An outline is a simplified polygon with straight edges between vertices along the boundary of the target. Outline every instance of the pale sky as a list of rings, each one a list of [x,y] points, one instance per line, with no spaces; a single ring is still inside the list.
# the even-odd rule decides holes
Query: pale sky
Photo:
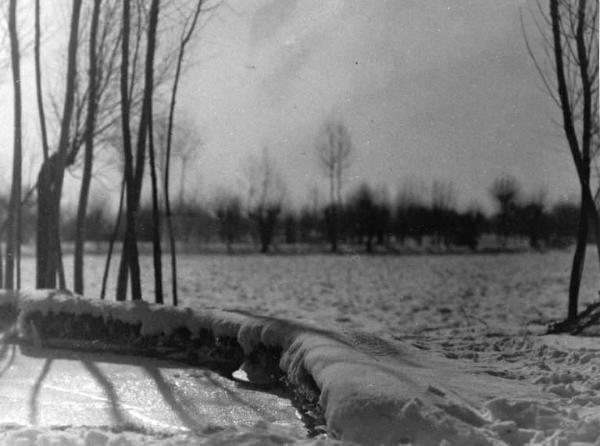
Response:
[[[452,181],[463,205],[475,199],[487,207],[489,186],[495,177],[505,172],[515,175],[529,192],[546,187],[552,200],[576,195],[578,190],[575,172],[560,129],[552,121],[560,116],[545,92],[526,51],[519,20],[520,8],[526,17],[530,14],[525,0],[229,0],[216,11],[189,53],[189,67],[180,93],[178,114],[194,124],[205,144],[197,160],[188,163],[189,195],[196,193],[207,196],[209,191],[221,186],[239,187],[243,161],[267,147],[276,159],[294,201],[305,202],[309,188],[319,185],[325,200],[326,183],[317,166],[314,146],[318,129],[330,115],[342,120],[350,131],[355,149],[353,165],[348,173],[347,191],[362,181],[387,186],[392,197],[405,178]],[[0,137],[9,142],[1,148],[3,159],[9,162],[10,128],[0,128]],[[5,90],[0,118],[10,119],[11,107]],[[530,35],[535,40],[536,30],[529,26]],[[4,91],[11,82],[6,74]]]

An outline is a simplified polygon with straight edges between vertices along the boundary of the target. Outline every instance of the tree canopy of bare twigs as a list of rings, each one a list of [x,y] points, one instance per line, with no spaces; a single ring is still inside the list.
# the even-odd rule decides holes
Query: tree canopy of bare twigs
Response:
[[[331,248],[333,252],[337,251],[339,218],[339,209],[342,204],[342,194],[343,176],[346,170],[350,167],[352,160],[351,156],[353,151],[353,147],[349,131],[341,121],[330,118],[323,125],[317,137],[316,148],[316,152],[319,165],[324,175],[329,180],[330,205],[327,211],[326,217]]]
[[[282,210],[283,201],[286,194],[286,188],[282,177],[278,170],[274,159],[265,147],[260,158],[250,157],[244,167],[244,175],[248,185],[247,208],[248,216],[255,222],[261,245],[261,252],[266,253],[270,247],[279,215]]]
[[[598,23],[599,5],[597,0],[549,0],[547,11],[538,0],[537,10],[531,15],[542,39],[545,59],[539,56],[532,45],[523,26],[527,48],[549,96],[554,101],[561,113],[561,126],[576,169],[581,189],[581,198],[577,242],[572,266],[569,293],[568,314],[567,318],[571,320],[577,317],[579,292],[585,257],[585,250],[590,230],[596,234],[597,250],[600,259],[600,222],[591,175],[593,159],[598,153],[599,130],[598,109]]]

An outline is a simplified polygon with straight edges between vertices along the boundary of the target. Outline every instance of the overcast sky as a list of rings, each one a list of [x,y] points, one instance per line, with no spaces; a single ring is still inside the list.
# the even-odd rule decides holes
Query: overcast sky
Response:
[[[551,122],[559,116],[544,91],[526,50],[519,20],[520,8],[527,17],[529,9],[523,0],[230,0],[216,11],[190,53],[190,64],[181,92],[179,113],[195,125],[205,144],[195,164],[189,163],[190,187],[205,192],[221,186],[237,187],[245,159],[267,147],[275,157],[296,203],[305,200],[310,188],[318,184],[325,200],[326,184],[317,167],[314,145],[319,127],[331,115],[347,124],[355,149],[353,164],[348,173],[347,191],[362,181],[387,186],[392,196],[405,178],[452,181],[463,205],[476,200],[487,206],[489,184],[501,173],[513,173],[530,192],[545,187],[553,200],[577,194],[576,174],[558,127]],[[3,118],[11,111],[4,101]],[[10,152],[10,144],[0,150]],[[4,140],[10,132],[2,130]]]

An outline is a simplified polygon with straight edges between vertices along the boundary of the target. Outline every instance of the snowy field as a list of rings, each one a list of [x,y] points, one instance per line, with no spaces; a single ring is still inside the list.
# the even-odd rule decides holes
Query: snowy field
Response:
[[[497,378],[497,387],[506,386],[506,398],[498,397],[498,389],[485,401],[485,389],[468,389],[469,383],[463,382],[464,398],[478,403],[485,417],[492,421],[482,436],[490,441],[472,444],[545,445],[600,444],[600,347],[595,339],[551,336],[539,336],[548,322],[565,314],[570,252],[549,252],[505,255],[375,256],[338,256],[182,255],[179,261],[181,301],[183,305],[198,308],[244,309],[256,314],[318,321],[325,327],[368,331],[387,339],[405,341],[420,349],[456,361],[456,368],[476,367]],[[582,290],[582,303],[597,300],[600,287],[599,265],[593,255],[588,254]],[[87,296],[93,297],[99,293],[100,275],[104,260],[101,256],[89,256],[87,260]],[[269,444],[261,427],[247,437],[238,432],[222,444],[235,442],[238,434],[252,444]],[[143,258],[145,295],[152,300],[151,257]],[[520,398],[512,390],[516,382],[535,390]],[[33,259],[26,259],[24,277],[32,277]],[[86,433],[73,433],[74,444],[85,444]],[[271,444],[286,442],[274,435]],[[66,268],[70,272],[70,258],[66,258]],[[36,444],[25,438],[21,444]]]
[[[447,330],[462,332],[474,330],[492,333],[514,333],[543,326],[550,320],[565,317],[571,254],[565,250],[546,253],[529,253],[496,255],[378,256],[354,255],[335,256],[327,255],[208,255],[181,254],[178,261],[179,297],[183,305],[198,308],[242,309],[265,315],[310,319],[357,329],[363,329],[387,337],[405,338],[409,336],[445,337]],[[600,269],[593,250],[588,249],[581,295],[582,304],[598,299],[600,287]],[[105,257],[92,255],[86,258],[86,297],[97,297],[99,293]],[[153,300],[152,257],[148,255],[141,259],[145,300]],[[114,282],[118,264],[116,259],[111,267],[107,296],[114,292]],[[163,262],[165,273],[165,293],[170,293],[169,259],[165,255]],[[33,259],[26,257],[23,277],[34,277]],[[65,267],[68,276],[72,270],[72,256],[66,256]]]

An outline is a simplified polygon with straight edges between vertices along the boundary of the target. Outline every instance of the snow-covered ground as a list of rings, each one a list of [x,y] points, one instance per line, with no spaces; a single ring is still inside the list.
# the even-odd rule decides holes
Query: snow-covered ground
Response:
[[[419,366],[401,370],[404,376],[432,384],[430,392],[438,398],[448,390],[468,407],[476,407],[485,423],[474,430],[473,444],[600,444],[600,346],[595,339],[560,336],[538,336],[547,322],[564,314],[570,256],[568,252],[551,252],[544,254],[453,256],[295,256],[182,256],[180,260],[180,296],[184,305],[199,309],[206,307],[244,310],[256,314],[317,321],[321,325],[344,332],[364,330],[391,341],[402,341],[419,349],[410,356],[418,359]],[[600,282],[597,260],[589,254],[583,286],[583,303],[597,299]],[[400,409],[404,419],[413,425],[418,425],[420,416],[427,412],[427,401],[418,398]],[[87,295],[92,298],[97,291],[102,257],[88,257],[86,267],[89,272]],[[146,297],[152,294],[151,258],[144,260]],[[398,369],[398,363],[386,359],[386,366]]]

